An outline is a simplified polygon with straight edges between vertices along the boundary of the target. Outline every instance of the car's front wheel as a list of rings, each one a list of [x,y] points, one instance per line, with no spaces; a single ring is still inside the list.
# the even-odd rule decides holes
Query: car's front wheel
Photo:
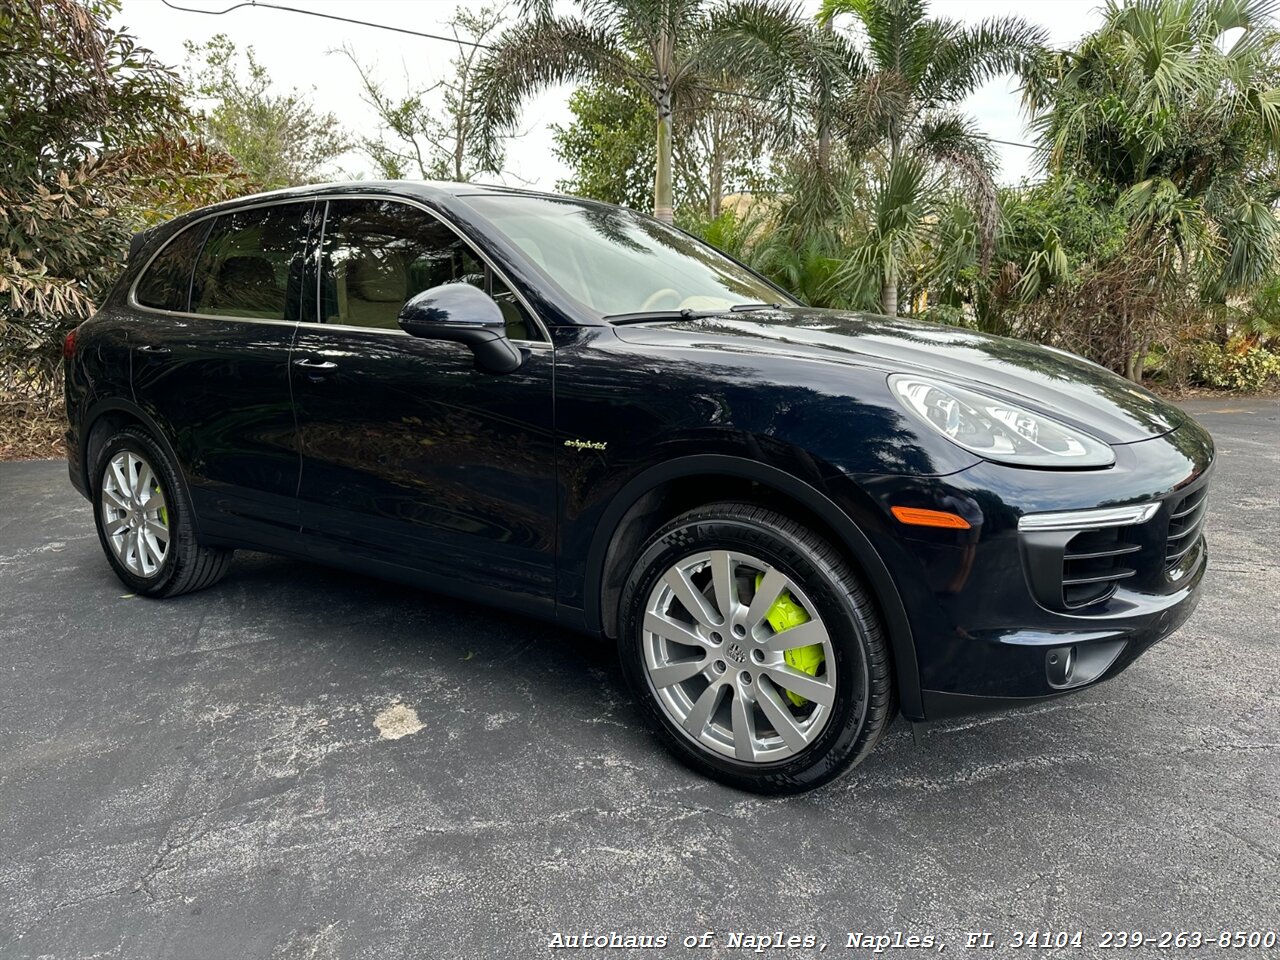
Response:
[[[798,792],[822,785],[861,761],[873,748],[892,718],[893,694],[889,653],[877,612],[864,586],[841,555],[819,535],[777,512],[750,504],[718,503],[684,513],[656,533],[637,558],[623,591],[619,643],[624,672],[649,717],[677,756],[692,768],[740,788],[767,793]]]
[[[173,596],[210,586],[226,574],[233,551],[199,545],[196,540],[192,509],[172,463],[152,437],[139,426],[126,426],[110,437],[100,449],[94,465],[95,490],[94,505],[96,526],[105,554],[117,576],[136,594],[155,597]]]

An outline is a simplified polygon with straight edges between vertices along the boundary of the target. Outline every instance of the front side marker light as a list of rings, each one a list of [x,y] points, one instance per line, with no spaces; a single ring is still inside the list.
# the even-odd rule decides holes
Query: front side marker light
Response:
[[[901,522],[908,525],[952,529],[970,529],[971,525],[965,518],[953,513],[928,509],[893,506],[890,512]]]

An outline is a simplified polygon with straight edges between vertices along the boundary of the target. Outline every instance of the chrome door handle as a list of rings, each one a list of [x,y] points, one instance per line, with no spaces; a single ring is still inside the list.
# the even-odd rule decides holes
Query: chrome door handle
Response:
[[[336,363],[329,361],[322,361],[306,359],[298,359],[293,361],[294,366],[298,367],[312,374],[322,374],[329,373],[336,370],[338,366]]]
[[[145,344],[138,347],[139,352],[144,352],[153,355],[166,355],[171,353],[171,348],[163,346],[159,346],[152,344]]]

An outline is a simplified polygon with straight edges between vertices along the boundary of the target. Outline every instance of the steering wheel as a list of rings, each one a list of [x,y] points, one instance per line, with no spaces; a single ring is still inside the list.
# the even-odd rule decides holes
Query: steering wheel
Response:
[[[680,294],[675,290],[671,288],[663,288],[656,291],[647,298],[641,306],[639,312],[644,312],[656,309],[663,299],[670,299],[674,302],[673,306],[678,307],[680,300]]]

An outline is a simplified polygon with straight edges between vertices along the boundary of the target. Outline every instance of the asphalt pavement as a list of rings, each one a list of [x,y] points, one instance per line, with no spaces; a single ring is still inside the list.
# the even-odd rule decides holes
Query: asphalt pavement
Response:
[[[0,463],[0,958],[316,958],[626,956],[628,949],[555,949],[575,936],[667,938],[644,956],[758,956],[753,935],[813,937],[815,947],[766,948],[766,956],[872,956],[872,947],[849,948],[850,934],[933,938],[932,950],[888,946],[878,956],[971,955],[966,934],[990,933],[994,956],[1010,955],[1018,934],[1082,934],[1053,957],[1113,956],[1106,933],[1280,931],[1280,401],[1219,400],[1185,404],[1215,434],[1221,457],[1210,506],[1211,568],[1202,605],[1185,627],[1116,680],[1072,697],[1013,712],[934,725],[919,746],[900,720],[870,760],[831,787],[796,799],[758,799],[702,779],[674,763],[640,722],[609,648],[551,627],[429,594],[288,560],[242,552],[220,585],[168,602],[130,597],[102,558],[89,507],[69,486],[64,462]],[[1265,956],[1277,950],[1220,948],[1215,941],[1187,956]],[[1167,956],[1158,940],[1125,956]],[[705,948],[684,949],[684,936],[704,937]]]

